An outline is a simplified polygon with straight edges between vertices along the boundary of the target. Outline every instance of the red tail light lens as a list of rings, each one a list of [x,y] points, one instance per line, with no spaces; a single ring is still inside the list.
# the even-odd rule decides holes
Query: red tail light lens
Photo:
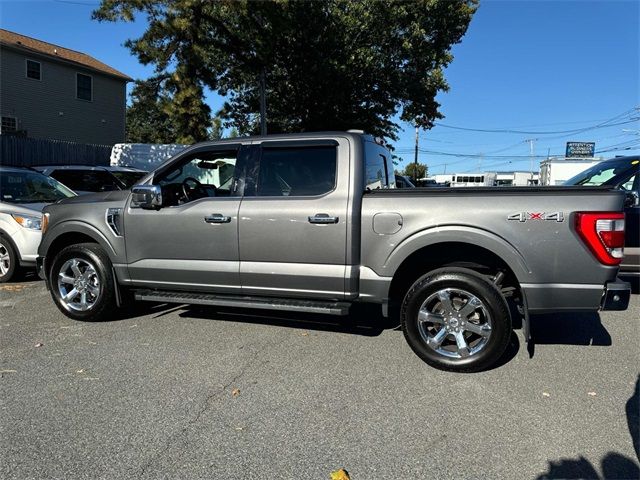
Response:
[[[623,213],[617,212],[584,212],[576,214],[576,229],[581,238],[600,262],[606,265],[619,265],[623,256],[625,222]]]

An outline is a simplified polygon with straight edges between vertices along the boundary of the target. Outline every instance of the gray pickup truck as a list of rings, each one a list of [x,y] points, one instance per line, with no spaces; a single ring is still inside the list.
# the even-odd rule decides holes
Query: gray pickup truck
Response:
[[[396,189],[390,152],[369,136],[354,132],[331,132],[231,139],[194,145],[161,165],[130,191],[115,191],[68,199],[46,207],[38,267],[59,309],[72,319],[95,321],[109,318],[129,299],[347,315],[354,302],[380,303],[384,315],[399,315],[406,340],[418,356],[431,365],[446,370],[475,371],[487,368],[502,357],[515,324],[522,324],[528,339],[529,313],[628,308],[630,285],[616,280],[624,239],[623,193],[604,187]]]

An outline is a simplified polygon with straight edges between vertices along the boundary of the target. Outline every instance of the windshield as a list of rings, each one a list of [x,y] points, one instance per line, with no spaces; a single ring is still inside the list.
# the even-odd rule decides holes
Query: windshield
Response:
[[[114,176],[123,183],[126,188],[130,188],[146,175],[146,172],[140,172],[118,171],[110,171]]]
[[[103,192],[108,191],[121,190],[123,186],[112,174],[104,170],[74,169],[59,169],[52,172],[50,176],[54,178],[66,186],[78,192]]]
[[[599,163],[578,174],[563,183],[566,185],[581,185],[588,186],[615,185],[617,181],[625,178],[638,168],[640,161],[636,159],[631,160],[626,158],[624,159],[608,160]]]
[[[40,203],[53,203],[59,200],[75,196],[75,193],[54,179],[36,172],[26,170],[24,171],[0,171],[0,200],[4,202],[15,204]]]

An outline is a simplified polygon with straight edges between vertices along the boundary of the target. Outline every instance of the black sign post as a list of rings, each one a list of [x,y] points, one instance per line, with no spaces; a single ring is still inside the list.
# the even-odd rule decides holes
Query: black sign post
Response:
[[[566,158],[593,158],[595,151],[595,142],[566,142]]]

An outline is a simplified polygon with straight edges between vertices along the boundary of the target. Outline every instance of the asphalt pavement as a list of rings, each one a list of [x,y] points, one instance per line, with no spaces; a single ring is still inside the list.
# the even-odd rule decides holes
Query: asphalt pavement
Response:
[[[506,478],[511,479],[574,478],[639,478],[638,457],[640,342],[640,297],[634,294],[628,311],[596,314],[552,315],[534,318],[535,346],[532,357],[520,335],[514,334],[511,349],[497,368],[477,374],[446,373],[430,368],[411,352],[400,331],[373,309],[362,308],[347,318],[168,305],[141,304],[126,317],[103,323],[85,323],[69,320],[55,308],[42,282],[31,281],[0,286],[0,478],[218,479],[329,479],[331,472],[344,467],[353,480],[388,479]]]

